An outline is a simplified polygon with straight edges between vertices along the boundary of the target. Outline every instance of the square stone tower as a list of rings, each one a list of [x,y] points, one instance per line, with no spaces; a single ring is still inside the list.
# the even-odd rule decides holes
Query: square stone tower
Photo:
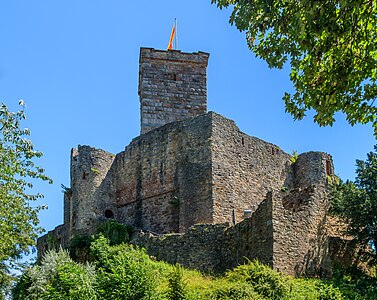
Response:
[[[156,50],[152,48],[140,48],[139,75],[139,86],[138,91],[140,99],[141,129],[142,134],[165,124],[201,114],[206,113],[207,107],[206,70],[208,63],[209,54],[204,52],[190,53],[184,53],[178,50]]]

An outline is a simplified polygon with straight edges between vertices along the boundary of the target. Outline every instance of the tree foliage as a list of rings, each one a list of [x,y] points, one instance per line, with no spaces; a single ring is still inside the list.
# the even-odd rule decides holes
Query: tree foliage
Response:
[[[348,181],[345,183],[340,183],[336,185],[332,196],[333,211],[338,215],[345,219],[348,225],[348,233],[355,237],[362,243],[367,245],[371,241],[373,244],[375,250],[377,246],[377,145],[376,145],[373,152],[368,153],[366,161],[358,160],[356,162],[356,174],[357,174],[355,182]]]
[[[319,1],[305,0],[211,0],[220,8],[227,7],[233,4],[233,11],[230,18],[230,23],[246,33],[248,46],[257,56],[265,60],[271,68],[282,68],[285,63],[289,62],[291,69],[290,78],[296,91],[292,94],[285,93],[284,99],[286,107],[286,111],[293,115],[295,119],[303,119],[306,111],[312,109],[316,111],[314,119],[321,126],[332,125],[335,120],[334,116],[335,112],[340,111],[346,114],[348,122],[352,125],[359,123],[365,124],[370,122],[373,124],[375,136],[377,137],[377,108],[375,101],[377,94],[377,42],[377,4],[375,0],[323,0]]]
[[[0,104],[0,263],[1,267],[0,282],[0,287],[4,284],[6,279],[7,267],[5,262],[10,259],[18,258],[21,254],[29,251],[29,247],[35,244],[36,239],[38,235],[42,230],[38,225],[38,220],[37,213],[42,208],[32,205],[33,201],[44,196],[39,193],[33,193],[32,189],[33,185],[32,180],[37,179],[51,181],[45,174],[43,169],[35,165],[34,159],[42,156],[41,152],[35,150],[31,141],[27,138],[30,134],[30,130],[21,128],[21,122],[25,117],[23,101],[21,99],[20,104],[23,108],[17,112],[10,112],[5,104]]]
[[[60,250],[59,252],[51,251],[46,253],[41,264],[28,268],[13,291],[13,299],[27,300],[58,299],[67,299],[74,300],[87,299],[93,300],[97,299],[95,287],[96,283],[96,275],[94,266],[87,264],[79,264],[74,262],[70,257],[68,251]]]

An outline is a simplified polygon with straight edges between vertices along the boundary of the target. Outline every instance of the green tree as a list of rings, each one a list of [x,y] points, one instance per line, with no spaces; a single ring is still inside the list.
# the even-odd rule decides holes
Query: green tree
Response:
[[[30,130],[21,128],[21,121],[25,119],[24,104],[21,99],[20,104],[23,108],[17,112],[10,112],[5,104],[0,104],[0,287],[4,287],[9,279],[8,272],[9,267],[7,263],[11,259],[18,259],[22,253],[27,253],[30,246],[34,245],[38,234],[43,231],[38,225],[39,222],[37,214],[41,207],[32,205],[34,200],[44,196],[38,193],[33,193],[33,187],[32,180],[39,179],[52,182],[45,174],[43,169],[35,165],[34,159],[42,156],[41,152],[35,150],[31,141],[27,138],[30,134]]]
[[[35,265],[28,268],[22,276],[13,290],[12,297],[16,300],[30,300],[57,299],[82,300],[80,299],[94,300],[98,299],[96,289],[96,274],[94,266],[88,263],[82,264],[74,262],[70,257],[68,251],[60,249],[58,252],[52,251],[45,253],[40,265]]]
[[[355,237],[360,242],[365,245],[366,245],[372,242],[376,251],[377,244],[377,145],[376,145],[373,152],[368,153],[366,161],[358,160],[356,162],[356,178],[355,182],[348,181],[345,183],[340,183],[335,186],[332,196],[332,200],[333,210],[336,214],[345,219],[348,225],[348,233]]]
[[[314,119],[321,126],[332,125],[335,120],[333,115],[338,111],[344,112],[350,125],[372,123],[377,138],[377,108],[375,101],[377,94],[377,42],[377,4],[375,0],[323,0],[319,1],[305,0],[212,0],[220,9],[233,4],[233,9],[230,19],[230,23],[246,33],[248,46],[257,56],[265,60],[271,68],[283,68],[284,63],[289,62],[291,69],[290,78],[296,91],[292,94],[285,93],[284,99],[287,111],[296,119],[301,119],[305,116],[305,112],[312,109],[316,112]]]

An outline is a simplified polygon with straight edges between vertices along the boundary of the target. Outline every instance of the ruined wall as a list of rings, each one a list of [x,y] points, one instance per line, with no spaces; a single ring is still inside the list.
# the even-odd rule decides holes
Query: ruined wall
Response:
[[[114,179],[116,191],[116,198],[118,210],[117,220],[121,222],[158,233],[183,232],[190,226],[196,223],[212,222],[211,211],[212,204],[211,199],[211,153],[210,148],[211,120],[210,113],[194,118],[190,118],[182,122],[168,124],[136,138],[126,147],[125,151],[117,155],[110,173]]]
[[[279,206],[278,202],[282,203],[281,198],[270,192],[258,209],[252,216],[233,226],[226,224],[207,224],[193,225],[185,234],[173,234],[156,236],[149,233],[138,231],[133,235],[131,243],[147,249],[148,254],[172,264],[178,263],[184,266],[206,272],[222,273],[250,260],[256,259],[278,271],[295,276],[327,276],[332,271],[327,238],[322,226],[323,210],[316,212],[316,203],[309,203],[302,210],[294,212]]]
[[[173,264],[178,263],[189,268],[212,273],[222,273],[244,263],[249,259],[258,258],[261,262],[266,263],[263,258],[258,256],[262,251],[257,243],[253,239],[255,222],[251,219],[245,219],[243,222],[231,227],[227,224],[200,224],[190,227],[186,233],[182,234],[171,234],[158,236],[140,231],[135,232],[130,242],[146,249],[148,254],[166,262]],[[272,247],[267,251],[272,258]]]
[[[211,132],[213,113],[209,113],[193,118],[187,120],[181,123],[182,128],[180,134],[181,138],[180,159],[177,165],[177,172],[179,188],[179,193],[178,197],[179,205],[179,232],[185,232],[190,226],[200,223],[213,223],[212,177],[211,148],[212,137]]]
[[[61,246],[63,249],[67,249],[69,247],[70,243],[70,233],[66,224],[62,224],[62,225],[57,226],[54,230],[48,231],[48,233],[38,238],[37,243],[37,257],[39,261],[43,256],[46,251],[51,250],[59,250]]]
[[[273,267],[273,242],[272,213],[272,203],[266,199],[259,204],[259,206],[252,216],[235,225],[228,228],[225,233],[221,241],[221,252],[222,256],[221,267],[223,271],[234,268],[239,265],[247,262],[248,259],[257,259],[261,262],[270,266]]]
[[[291,175],[290,168],[291,163],[290,156],[284,152],[277,146],[246,134],[240,131],[234,122],[214,113],[213,124],[212,150],[213,172],[213,185],[214,219],[215,223],[233,222],[233,209],[236,214],[236,222],[242,221],[245,209],[254,212],[270,190],[280,190]]]
[[[141,133],[145,133],[152,129],[156,128],[170,122],[184,119],[188,117],[205,113],[207,109],[206,74],[206,70],[208,62],[209,54],[204,52],[192,53],[184,53],[178,50],[161,51],[150,48],[140,48],[139,87],[141,124]]]
[[[273,264],[274,268],[287,274],[298,276],[304,275],[309,276],[317,275],[324,276],[328,275],[330,271],[328,249],[328,243],[326,227],[326,217],[328,209],[327,190],[327,176],[333,175],[333,166],[331,157],[327,154],[319,152],[309,152],[300,155],[294,165],[294,171],[295,175],[293,188],[282,191],[275,192],[271,195],[273,210],[272,222],[273,224],[273,239],[275,242],[273,248]]]
[[[141,231],[135,232],[130,243],[146,248],[148,254],[166,262],[173,264],[178,263],[189,268],[195,269],[207,272],[220,272],[224,271],[222,268],[221,241],[228,226],[223,224],[212,225],[208,224],[196,225],[192,227],[184,234],[171,234],[160,236],[153,235],[149,233],[145,233]]]
[[[65,204],[69,205],[69,209],[64,210],[65,214],[64,218],[65,222],[69,219],[68,225],[71,236],[78,234],[91,234],[96,227],[98,220],[106,214],[109,218],[112,212],[114,215],[114,202],[109,185],[109,181],[106,177],[114,159],[114,155],[103,150],[94,148],[87,146],[79,146],[78,149],[72,149],[71,156],[71,181],[70,194],[65,200]]]
[[[284,195],[277,193],[273,194],[273,238],[275,242],[273,248],[273,267],[277,270],[293,276],[310,276],[319,275],[324,276],[329,272],[328,259],[328,246],[327,237],[325,229],[325,204],[321,196],[321,191],[312,185],[300,191],[296,190]]]
[[[327,184],[328,176],[333,176],[333,166],[331,157],[327,154],[318,152],[308,152],[300,155],[295,163],[286,170],[286,178],[279,190],[270,190],[250,217],[233,226],[223,224],[215,225],[196,225],[189,229],[187,234],[162,236],[154,236],[143,234],[135,239],[135,243],[146,248],[149,254],[171,263],[178,262],[186,266],[204,271],[223,272],[245,262],[249,259],[257,259],[279,271],[296,276],[327,276],[331,272],[328,240],[326,226],[326,215],[328,210],[327,191]],[[218,116],[212,114],[212,121]],[[191,253],[192,258],[186,253]]]
[[[306,187],[313,184],[317,184],[321,185],[325,187],[327,184],[328,176],[334,176],[334,168],[332,158],[329,154],[321,152],[317,152],[311,151],[299,155],[293,169],[295,181],[294,182],[295,187]]]

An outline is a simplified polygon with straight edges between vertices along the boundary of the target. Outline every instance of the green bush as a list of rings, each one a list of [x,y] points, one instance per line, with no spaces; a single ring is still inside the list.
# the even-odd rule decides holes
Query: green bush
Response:
[[[132,228],[123,224],[116,222],[118,221],[112,220],[107,220],[98,226],[97,231],[98,234],[101,234],[109,240],[110,245],[117,245],[123,243],[128,243],[130,239],[130,235],[132,234]]]
[[[61,250],[57,252],[53,251],[47,252],[40,265],[33,266],[26,270],[14,290],[13,295],[13,300],[33,300],[62,299],[73,300],[86,299],[91,300],[97,299],[95,289],[95,281],[96,279],[94,267],[89,264],[84,265],[76,263],[70,258],[67,251]]]
[[[97,229],[97,234],[94,236],[81,235],[75,236],[71,240],[69,249],[70,255],[73,260],[80,262],[91,261],[90,252],[90,246],[93,240],[94,240],[101,235],[108,239],[110,245],[118,245],[124,243],[128,243],[130,239],[130,235],[132,234],[132,227],[119,223],[114,220],[107,220],[99,225]]]
[[[228,280],[219,279],[214,281],[209,294],[206,299],[217,300],[242,300],[240,299],[247,300],[251,299],[254,300],[260,300],[265,299],[264,297],[255,292],[253,287],[249,283],[242,281],[236,281],[232,282]]]
[[[152,266],[150,258],[145,252],[130,245],[123,244],[115,246],[110,246],[108,240],[104,237],[100,235],[97,239],[92,242],[91,249],[91,255],[95,260],[95,264],[97,268],[97,288],[100,299],[124,300],[131,299],[139,300],[146,299],[152,299],[156,297],[157,278],[158,276]]]
[[[319,295],[318,299],[321,300],[342,300],[343,298],[341,293],[338,288],[333,287],[330,283],[330,285],[327,285],[323,283],[318,283],[318,287]]]
[[[257,293],[271,299],[282,299],[288,295],[289,291],[289,286],[286,278],[281,274],[277,272],[257,261],[249,261],[249,263],[244,265],[240,265],[232,271],[228,272],[226,276],[230,281],[243,282],[250,284]]]
[[[56,272],[51,279],[51,281],[48,290],[49,295],[48,299],[64,299],[75,300],[86,299],[91,300],[98,299],[95,289],[96,281],[95,271],[93,267],[89,265],[84,265],[72,262],[71,263],[67,263],[59,267]]]
[[[352,268],[344,269],[339,267],[335,267],[333,271],[333,278],[330,282],[335,286],[342,292],[343,298],[349,300],[353,299],[362,300],[377,299],[377,276],[368,276],[362,271],[354,267]]]
[[[167,298],[170,300],[182,300],[186,299],[186,294],[185,290],[186,286],[185,282],[183,280],[183,268],[178,265],[176,265],[174,269],[168,276],[169,288],[167,294]]]
[[[73,260],[78,261],[86,261],[90,260],[89,253],[91,243],[92,239],[91,237],[83,235],[77,235],[79,236],[74,236],[71,240],[69,250],[70,256]]]

